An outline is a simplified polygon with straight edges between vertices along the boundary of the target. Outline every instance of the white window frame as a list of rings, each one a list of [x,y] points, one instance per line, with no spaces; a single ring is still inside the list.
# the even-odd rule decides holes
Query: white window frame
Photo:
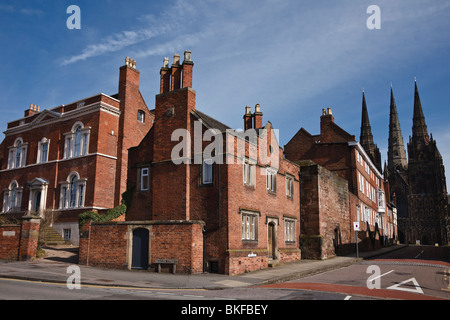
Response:
[[[89,154],[89,147],[90,133],[91,127],[84,127],[83,123],[77,121],[73,126],[71,131],[64,134],[65,138],[64,159],[69,159],[71,158],[85,156]],[[77,139],[79,139],[79,143],[77,143]]]
[[[293,198],[294,194],[294,177],[289,175],[287,175],[285,176],[286,186],[286,196],[289,198]]]
[[[258,239],[257,234],[258,236],[258,213],[252,212],[242,211],[241,214],[241,239],[244,241],[257,241]]]
[[[378,199],[377,200],[378,212],[386,212],[385,206],[386,208],[385,199],[385,192],[380,189],[377,190],[377,195]]]
[[[35,163],[44,163],[48,162],[49,149],[50,145],[50,140],[44,137],[41,141],[38,142],[37,162]],[[46,151],[45,149],[46,147]]]
[[[272,192],[276,192],[277,188],[276,184],[277,172],[275,169],[270,168],[266,168],[266,187],[268,191]]]
[[[285,242],[296,242],[296,219],[284,217],[284,228]]]
[[[140,191],[148,191],[149,189],[149,168],[147,167],[140,169]]]
[[[245,159],[245,160],[243,164],[243,181],[244,185],[249,186],[255,187],[256,185],[256,163],[249,160],[250,159]]]
[[[202,183],[203,185],[212,184],[213,182],[213,159],[205,159],[203,160],[202,169]]]
[[[26,165],[27,151],[28,147],[28,143],[24,143],[22,139],[23,138],[17,138],[14,143],[13,146],[9,147],[8,156],[7,169],[13,169],[23,167],[27,166]]]
[[[73,209],[82,208],[85,206],[86,184],[87,179],[80,179],[78,172],[71,172],[67,178],[67,180],[60,183],[60,198],[59,209]],[[72,182],[73,178],[76,178],[76,183],[75,188]]]
[[[142,110],[138,110],[137,115],[137,121],[141,123],[145,123],[145,112]]]
[[[4,190],[4,193],[2,211],[3,213],[20,211],[21,207],[22,199],[23,187],[19,187],[19,185],[16,180],[13,180],[9,185],[7,189]]]

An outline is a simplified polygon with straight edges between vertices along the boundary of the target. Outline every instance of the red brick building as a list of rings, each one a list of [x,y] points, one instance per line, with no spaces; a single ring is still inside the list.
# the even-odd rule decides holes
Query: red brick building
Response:
[[[197,258],[203,266],[202,270],[185,268],[185,272],[213,271],[232,275],[264,268],[270,264],[300,259],[299,238],[300,223],[299,206],[299,167],[284,158],[271,123],[263,124],[261,108],[257,104],[253,114],[250,107],[246,107],[244,117],[244,132],[237,132],[195,108],[195,92],[192,88],[192,75],[193,63],[190,58],[190,52],[185,52],[184,60],[181,64],[177,54],[170,68],[167,57],[160,72],[161,80],[160,92],[156,97],[154,125],[139,145],[129,150],[128,188],[134,192],[126,217],[127,223],[139,223],[136,221],[150,221],[154,225],[170,224],[168,238],[177,236],[179,227],[191,222],[201,221],[205,224],[197,232],[197,239],[202,239],[203,252]],[[169,246],[150,249],[149,266],[162,259],[181,261],[185,252],[178,250],[179,242],[171,241]],[[165,252],[170,252],[170,256],[164,256]],[[157,234],[155,241],[162,235]]]
[[[139,91],[139,73],[136,69],[135,61],[127,58],[124,66],[120,68],[118,93],[113,95],[99,94],[67,104],[44,110],[32,104],[25,112],[24,117],[8,123],[5,138],[0,145],[0,213],[20,217],[28,214],[54,216],[53,227],[72,242],[78,244],[78,214],[88,210],[101,210],[111,208],[120,203],[121,195],[126,188],[128,149],[138,144],[147,133],[152,125],[153,115],[148,109]]]
[[[339,214],[333,218],[341,215],[341,220],[332,222],[335,226],[333,233],[335,237],[331,243],[349,247],[351,243],[355,243],[355,235],[353,231],[353,222],[359,222],[361,226],[361,231],[358,236],[363,248],[372,249],[386,242],[390,238],[397,236],[396,218],[387,203],[390,203],[390,199],[386,198],[384,178],[364,149],[356,139],[336,124],[330,108],[322,110],[322,115],[320,119],[320,134],[312,135],[302,127],[284,148],[286,158],[298,163],[308,160],[336,174],[348,182],[348,215]],[[302,229],[302,236],[325,236],[323,230],[317,227],[313,229]],[[343,197],[339,186],[331,190]],[[322,202],[319,207],[324,205],[325,198],[321,195],[316,201]],[[302,221],[308,218],[308,212],[302,211]],[[331,245],[323,249],[329,257]],[[338,201],[330,200],[329,206],[335,206]],[[307,199],[308,195],[303,193],[301,199]],[[327,183],[330,189],[336,183]],[[345,208],[345,203],[341,207]],[[325,210],[323,215],[327,215]]]

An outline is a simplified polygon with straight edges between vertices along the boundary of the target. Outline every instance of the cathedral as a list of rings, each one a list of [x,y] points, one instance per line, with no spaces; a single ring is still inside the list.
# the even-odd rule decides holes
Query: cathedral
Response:
[[[390,198],[397,208],[398,220],[398,239],[403,243],[437,244],[444,245],[450,243],[450,224],[448,212],[448,204],[444,166],[442,158],[431,133],[429,136],[416,82],[415,80],[414,107],[412,132],[406,149],[403,139],[392,87],[391,85],[389,131],[387,164],[384,165],[384,175],[389,184]],[[381,156],[378,148],[374,143],[370,125],[364,93],[363,91],[362,116],[360,142],[377,167],[381,167]]]

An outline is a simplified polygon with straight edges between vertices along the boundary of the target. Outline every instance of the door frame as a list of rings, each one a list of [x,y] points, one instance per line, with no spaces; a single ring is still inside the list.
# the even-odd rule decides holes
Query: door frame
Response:
[[[273,218],[267,217],[267,222],[266,220],[267,228],[267,251],[268,259],[271,260],[276,260],[279,258],[278,249],[278,239],[277,235],[278,233],[279,219],[277,218]],[[271,228],[272,230],[272,242],[270,245],[269,240],[269,233]],[[272,246],[272,255],[270,255],[270,246]]]
[[[136,229],[147,229],[148,231],[148,267],[150,267],[151,263],[151,245],[152,231],[152,227],[148,225],[130,225],[129,227],[128,225],[127,240],[127,250],[126,254],[127,258],[127,269],[130,270],[132,269],[132,264],[133,244],[133,234]]]

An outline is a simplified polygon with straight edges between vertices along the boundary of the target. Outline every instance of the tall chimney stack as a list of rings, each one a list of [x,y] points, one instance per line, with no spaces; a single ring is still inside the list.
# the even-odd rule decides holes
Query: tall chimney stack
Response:
[[[251,112],[251,108],[250,106],[246,106],[245,109],[245,113],[243,117],[244,119],[244,130],[252,129],[253,116],[252,116]]]
[[[164,58],[163,66],[160,70],[160,93],[168,92],[170,89],[170,77],[171,75],[169,65],[169,58],[165,57],[167,58]]]
[[[254,129],[262,128],[263,125],[261,124],[263,123],[262,119],[263,113],[262,113],[260,108],[260,104],[256,104],[255,107],[255,111],[253,115],[254,125]]]
[[[187,50],[184,53],[184,59],[182,67],[182,88],[189,87],[193,88],[192,87],[192,75],[194,62],[191,59],[191,51]]]
[[[176,90],[180,88],[181,84],[181,72],[182,68],[180,65],[180,56],[179,54],[175,54],[173,59],[173,63],[171,69],[171,90]]]

